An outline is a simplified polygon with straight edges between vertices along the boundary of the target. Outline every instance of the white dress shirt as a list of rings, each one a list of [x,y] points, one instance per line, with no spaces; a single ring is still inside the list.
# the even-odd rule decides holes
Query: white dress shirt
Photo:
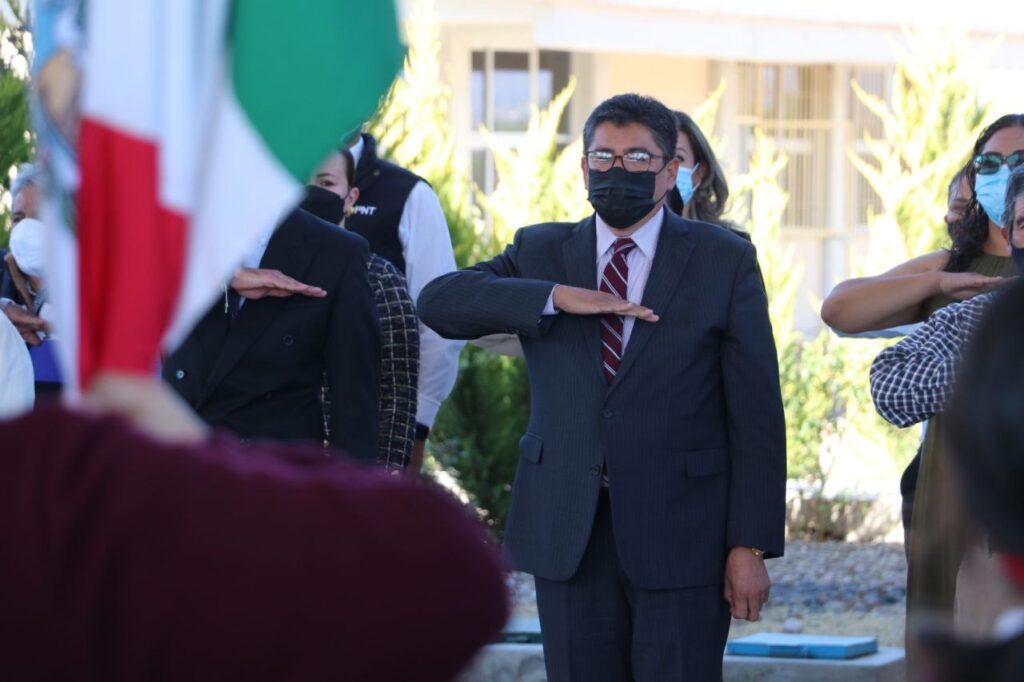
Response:
[[[664,208],[629,236],[638,245],[626,257],[628,266],[627,299],[632,303],[641,304],[654,259],[664,219]],[[613,256],[614,250],[614,243],[618,238],[600,217],[596,215],[596,244],[597,280],[595,288],[599,289],[602,274]],[[628,344],[636,319],[627,315],[624,319],[623,340],[623,351]],[[551,315],[559,313],[553,305],[553,289],[543,315]]]
[[[3,312],[0,312],[0,419],[10,419],[33,408],[34,400],[34,372],[30,357],[25,343],[14,325]]]
[[[406,279],[411,298],[415,303],[423,288],[433,279],[456,270],[453,248],[447,223],[439,199],[429,185],[421,181],[415,185],[406,201],[398,228],[398,235],[406,265]],[[420,337],[420,370],[419,375],[417,421],[431,428],[440,407],[453,388],[458,374],[458,359],[464,343],[441,338],[438,334],[421,323],[419,327]],[[357,167],[365,145],[361,135],[350,149]]]
[[[264,256],[270,240],[277,226],[273,226],[257,243],[249,253],[244,257],[241,267],[253,269],[258,269]],[[238,302],[238,311],[244,305],[247,299],[245,297],[241,297]],[[225,286],[225,296],[230,285],[230,279]]]

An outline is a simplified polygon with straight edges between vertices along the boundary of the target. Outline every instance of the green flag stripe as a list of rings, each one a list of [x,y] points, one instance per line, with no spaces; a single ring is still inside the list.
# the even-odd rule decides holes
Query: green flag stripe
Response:
[[[270,150],[300,184],[342,136],[371,115],[401,66],[404,51],[399,41],[394,0],[297,0],[285,4],[277,0],[235,0],[230,28],[233,85],[241,107]]]

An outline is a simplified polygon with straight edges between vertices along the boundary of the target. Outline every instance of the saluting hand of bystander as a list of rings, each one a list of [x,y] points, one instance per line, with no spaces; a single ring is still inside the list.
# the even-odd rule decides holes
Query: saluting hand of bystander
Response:
[[[276,270],[252,268],[240,268],[235,274],[231,282],[231,288],[244,298],[252,300],[256,300],[266,297],[285,298],[296,294],[318,298],[326,297],[327,292],[321,288],[305,284]]]

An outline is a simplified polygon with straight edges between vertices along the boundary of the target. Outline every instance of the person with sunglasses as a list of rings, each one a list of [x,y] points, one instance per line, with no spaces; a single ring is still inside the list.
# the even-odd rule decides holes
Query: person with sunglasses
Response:
[[[950,186],[946,219],[951,241],[951,247],[915,258],[879,275],[852,279],[840,282],[824,300],[821,312],[823,321],[839,333],[855,334],[923,321],[936,310],[956,300],[964,300],[999,286],[1003,277],[1016,274],[1009,256],[1009,247],[1001,232],[999,212],[1009,173],[1024,161],[1024,114],[1011,114],[999,118],[984,130],[975,144],[971,160],[954,178]]]

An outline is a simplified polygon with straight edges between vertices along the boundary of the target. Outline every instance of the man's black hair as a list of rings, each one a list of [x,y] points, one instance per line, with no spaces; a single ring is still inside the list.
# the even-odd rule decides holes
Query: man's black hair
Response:
[[[634,93],[615,95],[601,103],[592,111],[585,124],[583,133],[585,150],[589,150],[597,127],[604,123],[610,123],[617,127],[623,127],[635,123],[650,129],[655,142],[660,149],[665,164],[674,158],[677,139],[676,123],[671,110],[654,98]]]

